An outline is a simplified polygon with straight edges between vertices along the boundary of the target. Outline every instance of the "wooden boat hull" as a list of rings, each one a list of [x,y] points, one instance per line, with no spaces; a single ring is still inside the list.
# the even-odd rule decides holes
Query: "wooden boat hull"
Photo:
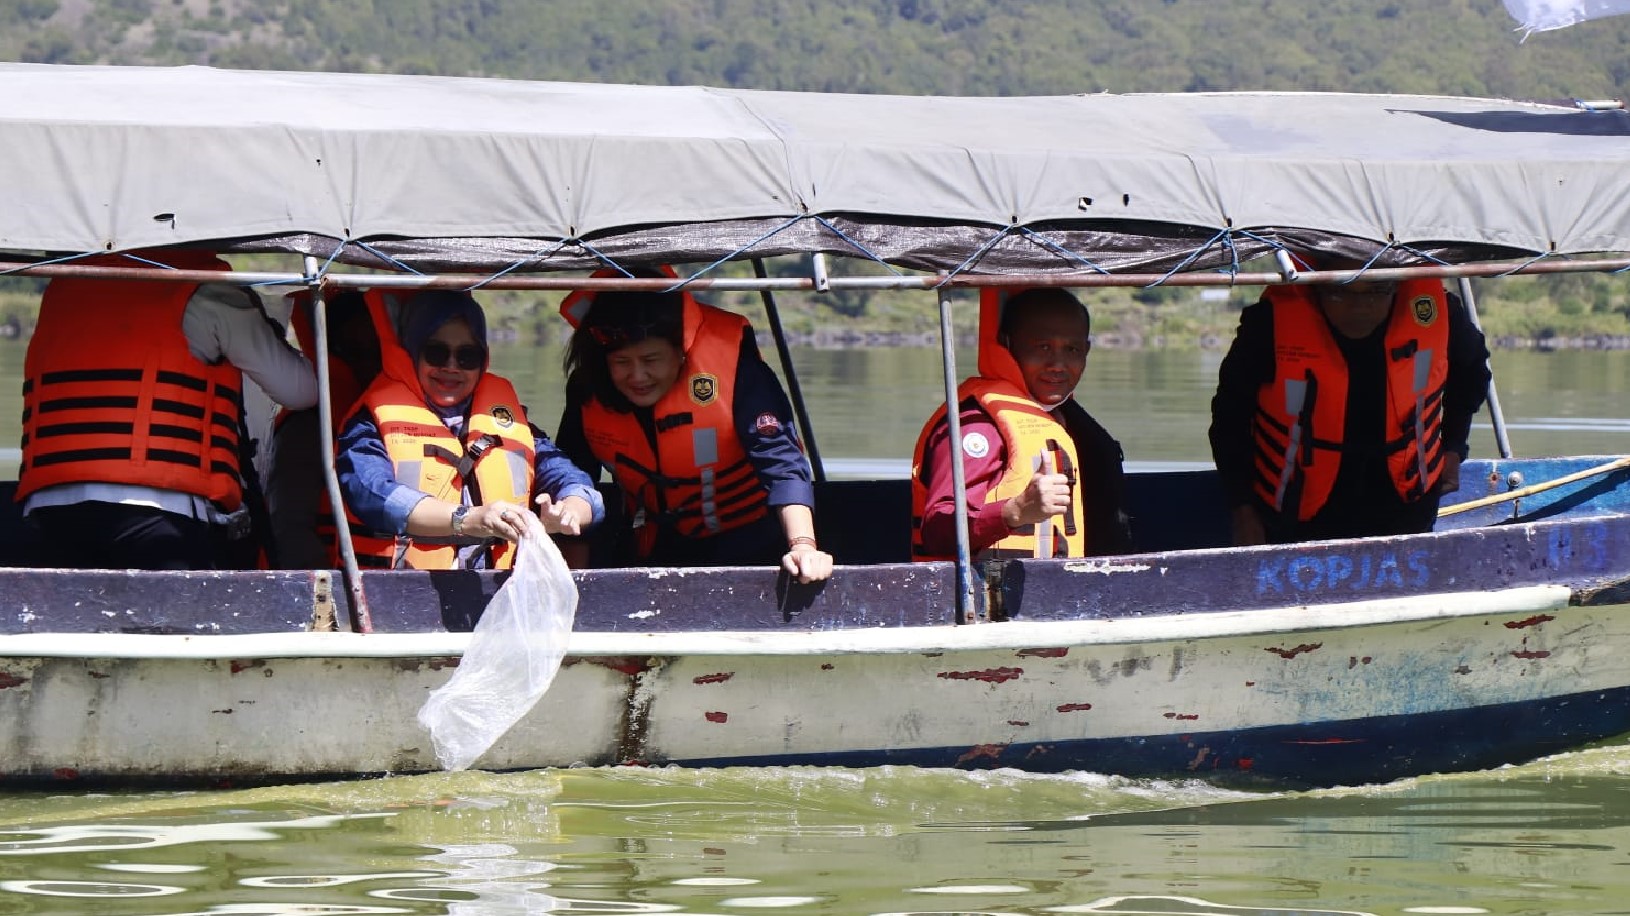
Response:
[[[580,607],[564,666],[543,701],[477,763],[491,769],[617,764],[1009,767],[1285,785],[1352,784],[1521,761],[1629,732],[1630,532],[1621,473],[1559,489],[1516,510],[1496,507],[1456,517],[1463,528],[1416,536],[1239,549],[1174,549],[1117,558],[1065,561],[1010,560],[992,570],[991,607],[982,622],[951,625],[955,571],[945,563],[846,566],[822,587],[794,586],[770,569],[580,571]],[[0,778],[0,785],[76,782],[238,783],[435,770],[437,761],[415,713],[458,664],[476,618],[502,577],[475,573],[366,573],[375,633],[314,632],[347,615],[331,572],[162,573],[0,569]],[[1472,464],[1468,478],[1498,486],[1512,466]],[[1184,499],[1183,478],[1164,476],[1161,491]]]
[[[1621,605],[1570,606],[1567,588],[1542,587],[1212,615],[1078,623],[1002,624],[829,633],[574,634],[572,653],[544,700],[481,760],[492,769],[606,764],[931,766],[1019,768],[1317,785],[1368,781],[1515,761],[1630,730],[1621,647],[1630,642],[1630,619]],[[49,646],[56,636],[15,637],[0,664],[0,742],[11,749],[0,766],[6,781],[258,780],[429,771],[437,764],[415,714],[429,692],[449,678],[466,634],[383,636],[301,633],[240,636],[81,636],[78,650]],[[98,651],[111,641],[137,657],[116,658]]]

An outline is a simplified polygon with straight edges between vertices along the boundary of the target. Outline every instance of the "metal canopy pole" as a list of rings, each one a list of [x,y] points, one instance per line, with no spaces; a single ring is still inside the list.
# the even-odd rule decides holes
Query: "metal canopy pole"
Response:
[[[825,483],[826,476],[807,411],[805,400],[790,356],[790,352],[772,290],[766,287],[760,290],[760,297],[765,308],[783,372],[787,382],[793,409],[803,437],[816,482]],[[762,280],[769,278],[763,259],[755,257],[752,261],[756,277]]]
[[[952,324],[950,290],[942,287],[938,292],[938,298],[948,430],[949,456],[952,471],[955,500],[954,513],[957,542],[956,563],[957,570],[956,623],[972,623],[975,619],[976,605],[974,597],[975,583],[971,560],[971,546],[966,495],[966,476],[961,454],[961,432],[954,330]]]
[[[1508,434],[1497,393],[1495,380],[1490,365],[1490,378],[1487,388],[1487,398],[1493,430],[1499,454],[1502,459],[1510,459],[1513,455]],[[1483,329],[1478,314],[1472,287],[1469,278],[1461,277],[1458,281],[1459,294],[1472,324],[1481,333]]]
[[[329,355],[326,303],[321,282],[318,276],[319,265],[316,257],[306,256],[305,268],[312,295],[314,334],[316,344],[315,365],[318,388],[318,402],[319,440],[322,451],[321,462],[343,568],[343,572],[350,598],[351,625],[354,632],[372,633],[371,618],[355,554],[335,466],[335,446],[333,434],[333,408],[330,384]]]

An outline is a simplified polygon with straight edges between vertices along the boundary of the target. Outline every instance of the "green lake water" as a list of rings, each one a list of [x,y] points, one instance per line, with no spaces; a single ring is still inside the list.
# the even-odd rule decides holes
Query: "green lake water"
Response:
[[[634,914],[975,914],[1142,913],[1174,914],[1453,913],[1532,914],[1625,913],[1630,901],[1630,748],[1596,749],[1508,770],[1300,794],[1240,793],[1195,784],[1124,781],[1085,773],[1056,776],[909,769],[589,769],[500,774],[454,774],[219,792],[0,796],[0,913],[195,914]]]
[[[1630,914],[1630,747],[1616,743],[1515,768],[1309,793],[1242,793],[1193,784],[1120,780],[1087,773],[1047,776],[910,769],[584,769],[505,774],[446,774],[272,788],[187,792],[0,794],[0,914],[634,914],[1051,914],[1056,913],[1253,914]],[[821,451],[834,474],[901,476],[920,424],[941,394],[937,351],[900,349],[796,352]],[[1500,352],[1494,368],[1518,455],[1630,452],[1630,353]],[[1204,465],[1208,403],[1220,352],[1117,350],[1093,352],[1081,397],[1122,442],[1134,468]],[[557,349],[497,348],[496,369],[513,379],[542,426],[554,428],[560,411]],[[0,341],[0,390],[19,390],[23,345]],[[0,407],[0,444],[17,442],[15,403]],[[1473,455],[1495,454],[1485,412],[1474,435]],[[0,475],[14,475],[16,452],[0,449]]]

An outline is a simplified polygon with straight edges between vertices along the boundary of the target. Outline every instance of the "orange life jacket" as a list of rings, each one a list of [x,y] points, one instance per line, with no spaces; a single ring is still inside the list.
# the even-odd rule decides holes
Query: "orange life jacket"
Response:
[[[239,456],[242,373],[224,360],[210,366],[191,355],[182,326],[183,313],[198,284],[143,280],[121,281],[63,278],[48,283],[25,359],[22,459],[16,496],[20,500],[47,486],[97,482],[149,487],[201,496],[228,513],[242,505]],[[207,252],[162,251],[147,256],[178,269],[230,271],[230,266]],[[85,264],[130,267],[132,262],[121,256],[86,259]]]
[[[1009,291],[988,287],[981,290],[978,375],[965,380],[958,388],[959,406],[972,401],[993,419],[1003,440],[1005,463],[1001,478],[985,493],[985,505],[1003,502],[1023,492],[1038,470],[1041,453],[1052,452],[1056,471],[1069,477],[1072,482],[1070,511],[1052,520],[1054,540],[1049,556],[1082,557],[1088,555],[1083,490],[1077,478],[1081,467],[1075,443],[1062,423],[1030,397],[1019,366],[999,339],[1001,308]],[[953,559],[928,553],[922,543],[921,524],[928,497],[925,463],[927,441],[945,419],[946,409],[942,404],[919,433],[912,464],[913,560]],[[1038,527],[1033,525],[1015,530],[978,553],[976,559],[1038,555]],[[949,457],[960,461],[961,443],[950,443]]]
[[[1072,478],[1071,505],[1067,512],[1050,520],[1054,538],[1048,556],[1084,557],[1087,549],[1082,489],[1075,477],[1081,464],[1074,443],[1064,426],[1028,396],[1028,392],[1004,380],[975,377],[964,381],[958,390],[959,405],[974,401],[996,423],[1005,451],[1005,464],[999,481],[985,492],[984,501],[987,505],[1006,501],[1023,492],[1039,469],[1041,453],[1051,452],[1057,472]],[[914,560],[953,559],[928,553],[921,540],[921,523],[928,495],[923,469],[926,445],[932,433],[943,421],[946,412],[943,404],[920,434],[913,457],[912,492],[913,530],[912,548]],[[1039,556],[1038,525],[1009,530],[1008,534],[979,552],[975,559]],[[962,444],[952,443],[946,457],[959,461]]]
[[[1255,491],[1265,504],[1307,522],[1325,505],[1337,479],[1344,444],[1349,372],[1332,330],[1307,287],[1273,285],[1263,294],[1272,307],[1275,360],[1275,381],[1260,388],[1254,424],[1256,462]],[[1443,393],[1448,371],[1448,306],[1441,282],[1435,279],[1400,282],[1385,329],[1387,392],[1385,443],[1389,473],[1397,493],[1407,502],[1414,502],[1437,485],[1442,466]]]
[[[743,317],[698,302],[683,295],[684,361],[679,378],[652,409],[656,436],[655,448],[634,413],[614,411],[592,398],[582,406],[583,432],[596,459],[611,472],[635,521],[637,549],[642,557],[651,554],[659,525],[667,525],[685,537],[707,537],[752,523],[767,515],[768,493],[735,430],[733,403],[735,378],[743,337],[750,325]]]
[[[382,375],[363,395],[362,404],[372,415],[393,466],[397,481],[446,502],[461,503],[467,489],[473,506],[502,500],[529,506],[534,472],[535,441],[524,411],[510,382],[487,372],[476,385],[463,439],[458,438],[425,403],[419,388]],[[352,518],[353,544],[360,566],[433,570],[454,568],[459,545],[482,543],[482,538],[397,536],[367,531]],[[494,544],[490,568],[509,568],[513,562],[513,545],[504,540]]]
[[[392,292],[380,289],[360,289],[375,335],[382,375],[388,374],[382,368],[388,364],[396,378],[409,378],[417,386],[415,368],[399,344],[391,312],[397,305]],[[335,437],[357,409],[365,387],[349,365],[331,352],[329,360],[331,401]],[[301,351],[315,362],[315,330],[312,322],[310,291],[302,290],[289,294],[294,306],[291,312],[291,324]],[[330,568],[341,567],[334,514],[326,488],[320,495],[315,526],[318,538],[327,551]],[[347,513],[353,537],[370,537],[370,532]],[[280,411],[275,421],[279,426],[288,413]],[[359,563],[366,559],[359,555]]]
[[[333,424],[336,433],[343,426],[364,390],[373,379],[360,379],[355,368],[333,350],[331,337],[328,360],[330,399],[333,410]],[[287,294],[292,306],[290,314],[290,325],[300,350],[315,366],[317,357],[312,298],[309,288]],[[379,295],[373,291],[357,291],[365,297]],[[394,336],[385,339],[395,342]]]

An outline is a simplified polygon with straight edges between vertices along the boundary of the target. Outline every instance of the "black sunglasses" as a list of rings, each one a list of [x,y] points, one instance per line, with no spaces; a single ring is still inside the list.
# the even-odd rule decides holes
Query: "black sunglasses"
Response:
[[[458,369],[469,371],[481,368],[485,360],[485,353],[482,347],[474,345],[461,345],[455,350],[445,343],[438,341],[429,341],[420,350],[420,359],[430,366],[440,368],[446,366],[450,357],[454,358]]]

